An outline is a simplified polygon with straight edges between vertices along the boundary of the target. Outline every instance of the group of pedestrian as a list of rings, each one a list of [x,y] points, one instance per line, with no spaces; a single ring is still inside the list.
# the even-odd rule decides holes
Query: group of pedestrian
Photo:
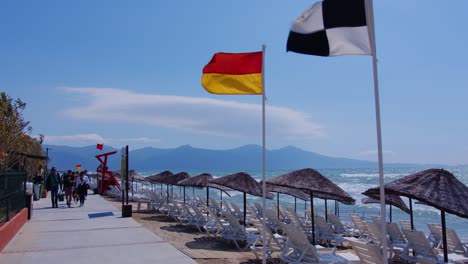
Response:
[[[46,190],[51,192],[51,200],[53,208],[58,208],[58,200],[59,190],[64,193],[67,206],[71,208],[72,200],[76,194],[78,198],[80,203],[80,207],[84,206],[84,202],[86,198],[89,187],[89,179],[87,175],[87,170],[76,173],[69,169],[61,178],[55,167],[52,167],[51,171],[47,178],[45,183],[46,187]]]

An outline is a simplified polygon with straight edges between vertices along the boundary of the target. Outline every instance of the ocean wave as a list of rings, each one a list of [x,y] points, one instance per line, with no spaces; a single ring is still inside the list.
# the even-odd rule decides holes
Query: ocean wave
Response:
[[[342,173],[338,175],[345,178],[374,178],[379,177],[379,174],[377,173]],[[384,174],[384,177],[389,178],[397,178],[402,177],[408,175],[406,174],[395,173],[391,173],[389,174]]]
[[[375,184],[363,183],[349,183],[344,182],[346,183],[337,183],[337,185],[351,196],[356,199],[359,197],[364,197],[362,196],[364,195],[360,194],[368,189],[376,186]]]

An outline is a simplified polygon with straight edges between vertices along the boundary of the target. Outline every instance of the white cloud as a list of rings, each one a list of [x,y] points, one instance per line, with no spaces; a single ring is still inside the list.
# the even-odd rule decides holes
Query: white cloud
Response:
[[[97,134],[79,134],[75,135],[61,135],[63,136],[45,135],[44,138],[44,144],[60,145],[79,146],[87,145],[91,145],[99,143],[103,143],[107,145],[120,145],[121,142],[127,142],[144,143],[149,145],[160,142],[160,140],[156,138],[138,137],[140,138],[106,138],[101,136]]]
[[[155,143],[159,143],[160,141],[160,139],[156,138],[140,137],[138,138],[113,138],[107,139],[107,141],[114,142],[131,142],[146,143],[150,144]]]
[[[85,144],[90,144],[104,142],[104,138],[99,135],[95,134],[78,134],[76,135],[65,135],[61,136],[47,135],[44,136],[44,143],[47,144],[57,144],[55,145],[63,144],[67,144],[70,142],[75,142],[75,143],[80,145]]]
[[[220,136],[247,137],[258,134],[261,129],[261,105],[225,100],[206,98],[149,94],[139,93],[126,90],[110,88],[76,88],[66,87],[62,90],[75,96],[82,95],[85,100],[80,100],[81,106],[70,107],[64,112],[67,117],[79,120],[108,121],[126,122],[132,124],[142,124],[154,127],[170,128],[198,133]],[[275,138],[307,138],[324,136],[323,126],[311,121],[309,114],[288,108],[275,106],[266,106],[266,120],[268,137]]]

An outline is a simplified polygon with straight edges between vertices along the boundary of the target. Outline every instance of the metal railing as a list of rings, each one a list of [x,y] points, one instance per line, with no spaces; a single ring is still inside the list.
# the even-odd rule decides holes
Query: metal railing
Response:
[[[25,207],[25,196],[26,174],[22,172],[8,170],[6,171],[0,171],[0,225],[10,220],[12,216],[19,212],[19,211]]]

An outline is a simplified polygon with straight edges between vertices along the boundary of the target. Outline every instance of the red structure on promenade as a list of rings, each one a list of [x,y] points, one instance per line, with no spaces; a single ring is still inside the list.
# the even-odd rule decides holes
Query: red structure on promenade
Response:
[[[112,184],[116,185],[119,190],[121,190],[121,189],[120,185],[116,179],[113,175],[112,171],[108,171],[107,160],[108,162],[108,156],[115,154],[118,151],[114,151],[110,152],[101,154],[95,156],[100,162],[101,164],[97,167],[96,171],[98,174],[97,173],[97,178],[99,193],[102,194],[105,192],[108,187]]]

